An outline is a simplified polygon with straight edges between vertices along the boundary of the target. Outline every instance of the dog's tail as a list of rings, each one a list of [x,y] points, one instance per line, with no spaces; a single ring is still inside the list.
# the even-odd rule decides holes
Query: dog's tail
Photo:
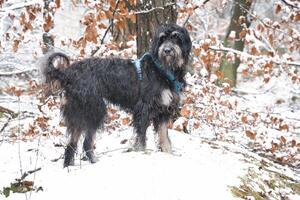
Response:
[[[42,77],[42,83],[45,84],[46,88],[46,94],[49,95],[55,93],[55,91],[62,87],[63,87],[68,80],[68,78],[65,70],[64,69],[70,66],[70,61],[68,57],[68,56],[63,53],[59,52],[51,52],[53,53],[46,54],[39,62],[39,66]]]

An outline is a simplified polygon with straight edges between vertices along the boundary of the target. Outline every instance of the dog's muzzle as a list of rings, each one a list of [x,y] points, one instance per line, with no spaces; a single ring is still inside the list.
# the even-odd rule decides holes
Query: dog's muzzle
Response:
[[[164,66],[168,66],[172,68],[174,68],[181,67],[182,63],[182,53],[180,48],[178,45],[171,42],[166,42],[162,44],[159,49],[159,57],[161,62]]]

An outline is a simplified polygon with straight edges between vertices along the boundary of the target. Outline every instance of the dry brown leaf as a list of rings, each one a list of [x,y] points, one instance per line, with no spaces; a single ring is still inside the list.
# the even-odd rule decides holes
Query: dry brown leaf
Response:
[[[186,106],[185,106],[181,109],[180,114],[181,112],[181,116],[188,118],[189,118],[191,113],[190,109]]]
[[[282,10],[282,8],[280,4],[276,4],[275,11],[276,15],[277,14]]]
[[[251,131],[247,130],[245,132],[247,137],[248,137],[253,140],[255,139],[257,134]]]
[[[122,120],[122,124],[124,125],[128,125],[130,121],[129,117],[124,118]]]

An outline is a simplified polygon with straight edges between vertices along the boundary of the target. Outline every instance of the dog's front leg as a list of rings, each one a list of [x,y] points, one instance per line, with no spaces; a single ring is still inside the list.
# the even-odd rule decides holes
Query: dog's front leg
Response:
[[[157,145],[159,149],[163,152],[170,153],[172,153],[172,148],[170,140],[168,134],[168,122],[166,121],[156,121],[155,124],[155,128],[158,135]]]

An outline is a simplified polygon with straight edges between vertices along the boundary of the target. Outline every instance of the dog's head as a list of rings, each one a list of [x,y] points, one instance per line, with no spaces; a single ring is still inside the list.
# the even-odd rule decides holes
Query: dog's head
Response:
[[[182,70],[186,70],[187,65],[192,44],[191,45],[191,40],[188,32],[186,29],[175,24],[168,24],[160,27],[155,34],[150,51],[151,55],[161,63],[163,67],[170,70],[175,71],[179,69]]]

